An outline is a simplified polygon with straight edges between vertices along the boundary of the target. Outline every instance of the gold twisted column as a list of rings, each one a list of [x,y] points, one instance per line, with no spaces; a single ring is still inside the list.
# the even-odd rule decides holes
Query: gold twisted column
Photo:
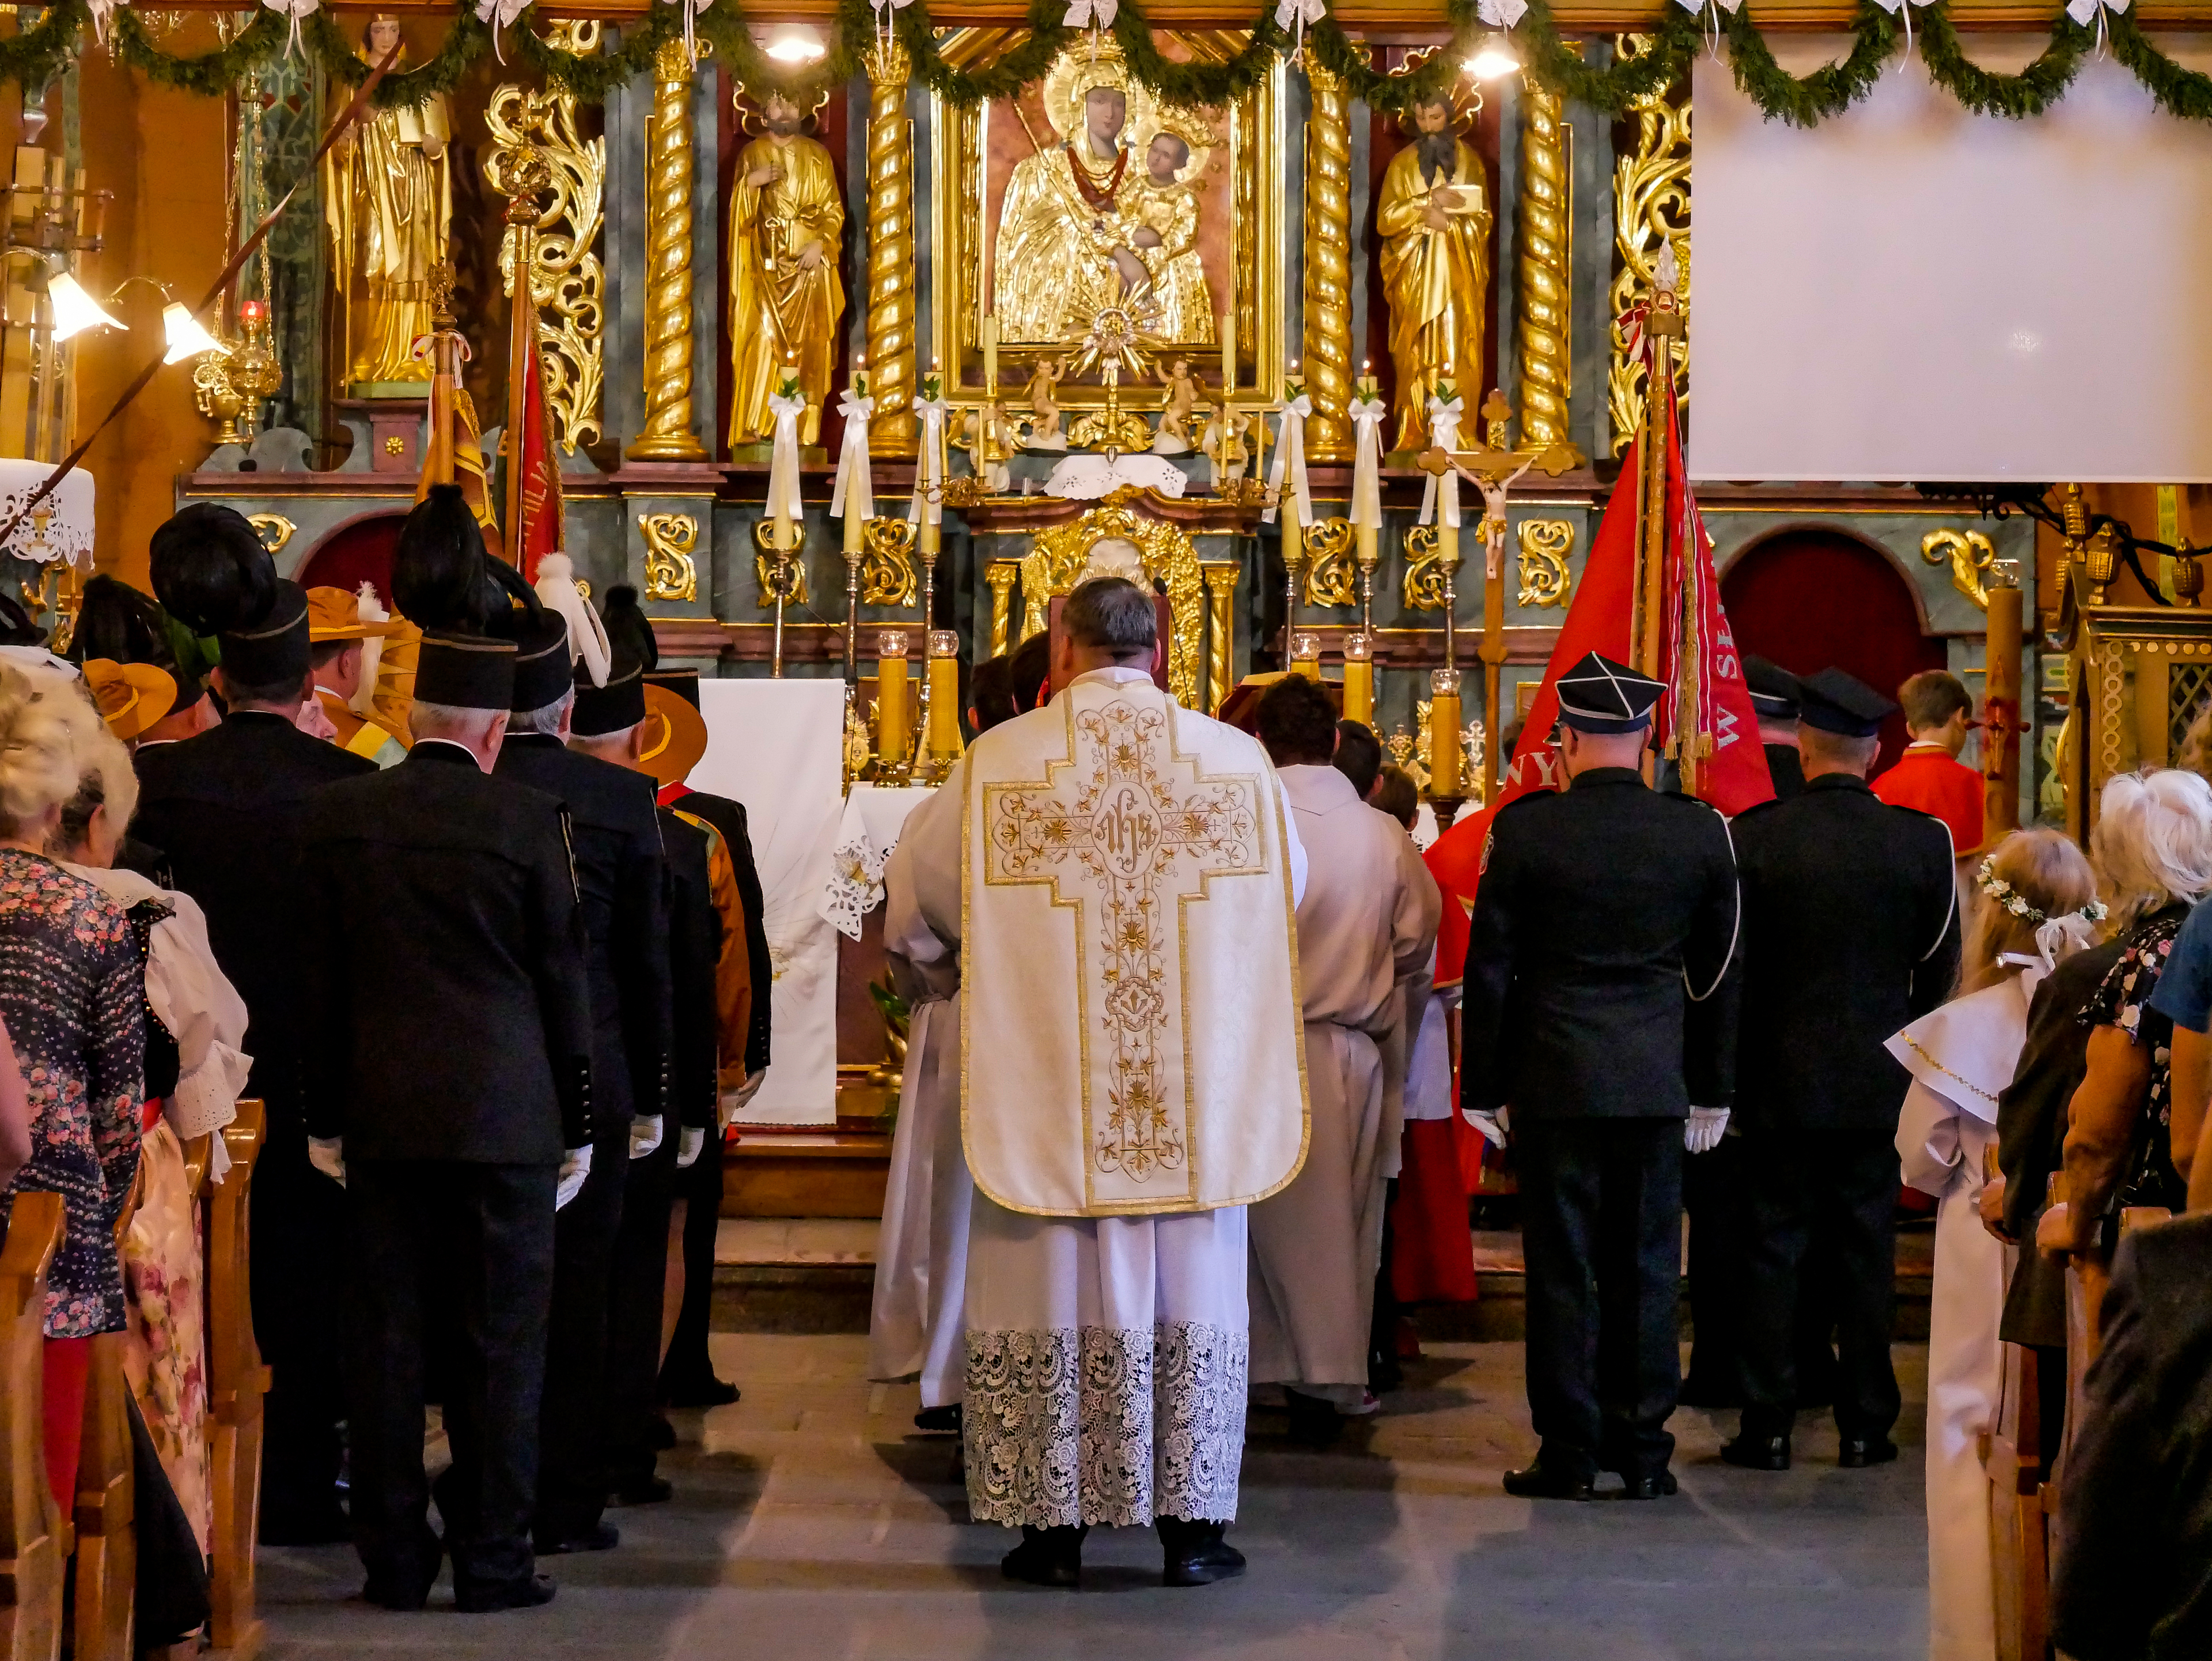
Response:
[[[690,107],[695,68],[680,40],[670,40],[660,47],[656,58],[654,100],[647,135],[647,275],[644,383],[646,413],[641,435],[624,452],[628,459],[643,460],[695,461],[709,459],[693,429],[692,371],[693,356],[694,143]]]
[[[1232,688],[1232,653],[1234,632],[1234,597],[1242,567],[1237,561],[1206,561],[1200,567],[1209,605],[1207,670],[1204,709],[1207,713],[1217,712]]]
[[[986,569],[986,579],[992,593],[991,656],[1004,656],[1010,648],[1011,606],[1010,595],[1019,573],[1019,563],[1009,560],[994,561]]]
[[[918,424],[913,407],[916,374],[915,252],[911,123],[905,112],[910,64],[908,52],[894,40],[881,40],[864,55],[872,89],[867,131],[868,240],[866,351],[875,409],[870,423],[871,454],[913,456],[918,444]]]
[[[1305,429],[1306,453],[1316,460],[1345,460],[1352,456],[1351,428],[1347,413],[1351,380],[1351,304],[1349,100],[1343,82],[1308,57],[1306,66],[1312,109],[1307,124],[1304,198],[1305,254],[1304,285],[1304,378],[1314,410]]]
[[[1568,441],[1571,325],[1571,192],[1561,98],[1531,75],[1524,76],[1520,190],[1517,214],[1518,314],[1522,444],[1532,451]]]

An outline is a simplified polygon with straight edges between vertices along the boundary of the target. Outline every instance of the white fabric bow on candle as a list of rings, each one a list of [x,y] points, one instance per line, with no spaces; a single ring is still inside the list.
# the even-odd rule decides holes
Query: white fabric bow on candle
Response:
[[[1350,507],[1350,522],[1356,526],[1381,527],[1379,473],[1381,459],[1380,426],[1389,407],[1378,399],[1352,401],[1347,411],[1356,428],[1354,470]]]
[[[781,523],[796,524],[803,516],[797,425],[808,404],[802,392],[789,395],[772,394],[767,403],[775,417],[770,474],[766,507],[767,516]]]
[[[1302,49],[1304,31],[1306,27],[1320,22],[1327,15],[1325,0],[1280,0],[1275,9],[1275,21],[1279,28],[1294,34],[1294,54]]]
[[[839,409],[844,421],[841,456],[830,508],[831,516],[842,520],[850,510],[865,520],[874,516],[868,436],[869,423],[876,404],[872,398],[857,396],[848,388],[842,396]]]
[[[289,18],[291,21],[285,54],[288,58],[298,53],[301,46],[301,20],[319,9],[320,0],[262,0],[266,8]]]
[[[1512,29],[1528,11],[1527,0],[1480,0],[1478,8],[1479,21],[1501,29]]]
[[[1443,476],[1427,476],[1418,525],[1428,526],[1441,511],[1437,523],[1456,528],[1461,525],[1457,472],[1448,465]],[[1448,401],[1432,397],[1428,405],[1431,445],[1449,453],[1457,448],[1458,428],[1463,408],[1462,400],[1456,397]]]
[[[1303,424],[1312,411],[1310,398],[1303,392],[1283,406],[1276,452],[1268,478],[1270,500],[1262,514],[1262,522],[1274,523],[1287,474],[1296,506],[1296,522],[1302,526],[1314,522],[1303,441]]]
[[[916,468],[915,486],[908,519],[910,523],[921,523],[926,512],[927,523],[941,523],[945,455],[945,422],[951,407],[946,400],[939,398],[916,399],[914,407],[921,418],[922,432]]]

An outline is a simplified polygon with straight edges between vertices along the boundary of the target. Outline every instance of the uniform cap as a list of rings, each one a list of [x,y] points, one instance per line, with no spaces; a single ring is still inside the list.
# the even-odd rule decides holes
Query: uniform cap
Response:
[[[258,622],[224,630],[217,636],[222,655],[221,666],[233,682],[252,686],[268,686],[306,678],[309,671],[311,650],[306,592],[290,580],[278,579],[271,605]]]
[[[518,612],[516,621],[517,647],[512,707],[515,712],[533,711],[554,703],[572,685],[568,626],[562,615],[548,607],[533,620]]]
[[[1873,736],[1887,716],[1898,709],[1895,703],[1844,671],[1832,666],[1799,681],[1800,721],[1806,726],[1843,736],[1859,738]]]
[[[425,631],[420,643],[413,696],[416,703],[472,709],[510,711],[515,674],[516,648],[513,642],[470,635]]]
[[[1753,709],[1756,716],[1778,721],[1795,721],[1800,716],[1800,683],[1797,678],[1770,660],[1756,655],[1746,655],[1741,662]]]
[[[1661,683],[1592,651],[1560,675],[1556,685],[1560,722],[1582,732],[1595,734],[1617,734],[1635,731],[1650,724],[1651,709],[1665,690]]]

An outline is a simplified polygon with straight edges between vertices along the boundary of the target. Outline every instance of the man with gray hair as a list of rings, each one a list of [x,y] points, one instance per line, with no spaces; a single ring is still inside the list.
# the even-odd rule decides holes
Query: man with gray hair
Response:
[[[959,962],[964,1031],[960,1084],[966,1158],[975,1184],[967,1261],[964,1435],[970,1516],[1024,1530],[1002,1566],[1007,1577],[1056,1587],[1078,1584],[1082,1537],[1091,1525],[1157,1525],[1167,1585],[1192,1586],[1240,1574],[1244,1561],[1222,1537],[1236,1510],[1249,1371],[1246,1207],[1288,1184],[1302,1161],[1307,1128],[1293,917],[1305,861],[1268,757],[1250,737],[1179,706],[1151,679],[1158,648],[1153,595],[1122,578],[1082,584],[1065,604],[1053,650],[1051,703],[981,735],[943,788],[908,820],[901,839],[921,920]]]

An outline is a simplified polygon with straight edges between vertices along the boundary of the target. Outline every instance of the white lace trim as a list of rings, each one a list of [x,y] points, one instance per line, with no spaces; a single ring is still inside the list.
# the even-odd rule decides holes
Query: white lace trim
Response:
[[[819,913],[844,935],[856,940],[861,939],[863,918],[885,897],[882,878],[889,851],[878,851],[865,834],[842,841],[833,852],[833,873],[824,889]]]
[[[1249,1335],[1205,1323],[1174,1322],[1151,1330],[1094,1328],[969,1333],[964,1426],[970,1518],[1012,1526],[1146,1525],[1162,1514],[1192,1520],[1233,1521],[1236,1513],[1249,1377]]]

